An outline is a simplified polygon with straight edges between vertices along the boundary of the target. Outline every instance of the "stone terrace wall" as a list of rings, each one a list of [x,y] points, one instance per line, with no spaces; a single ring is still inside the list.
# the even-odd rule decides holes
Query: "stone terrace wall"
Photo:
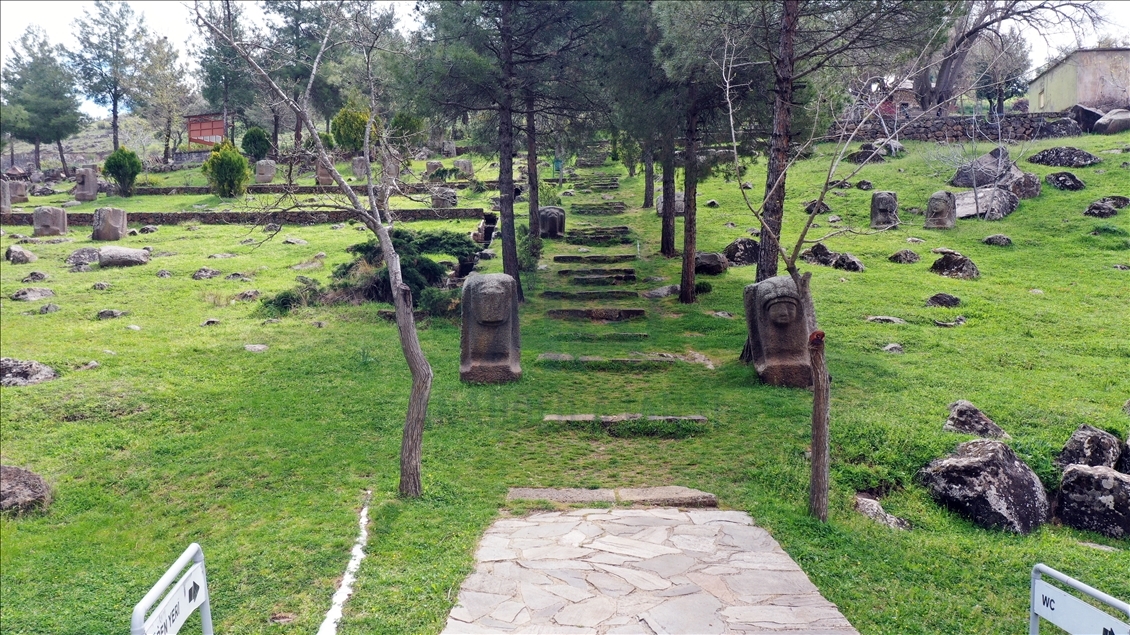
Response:
[[[303,195],[326,194],[342,194],[337,185],[323,186],[305,186],[289,185],[281,184],[270,184],[248,185],[246,190],[250,194],[284,194]],[[133,195],[207,195],[213,193],[209,186],[174,186],[172,187],[135,187]],[[448,183],[408,184],[402,184],[401,188],[404,192],[412,194],[420,194],[428,192],[428,187],[444,187],[458,189],[465,189],[471,184],[467,181],[456,181]],[[352,185],[351,187],[356,194],[363,196],[367,195],[367,185]],[[483,183],[488,189],[498,189],[497,181],[490,181]]]
[[[1007,114],[1001,117],[999,133],[996,121],[972,116],[921,117],[908,125],[903,120],[896,125],[906,125],[898,134],[899,139],[942,142],[959,142],[972,140],[975,132],[980,140],[996,141],[998,137],[1007,141],[1022,141],[1053,136],[1044,130],[1047,121],[1067,117],[1068,113],[1052,113],[1019,113]],[[884,139],[889,136],[887,130],[894,130],[897,122],[892,118],[885,118],[886,128],[877,118],[864,122],[854,138],[861,141]],[[849,133],[857,124],[849,122],[833,125],[829,131],[831,136],[838,136],[843,125]]]
[[[336,211],[321,213],[292,211],[268,213],[244,212],[128,212],[128,221],[132,224],[171,225],[186,222],[201,224],[261,224],[272,223],[298,225],[344,222],[355,217],[350,211]],[[421,208],[417,209],[393,209],[398,221],[468,219],[483,218],[484,208]],[[0,215],[0,225],[32,225],[32,213],[5,213]],[[93,225],[93,213],[67,212],[68,225]]]

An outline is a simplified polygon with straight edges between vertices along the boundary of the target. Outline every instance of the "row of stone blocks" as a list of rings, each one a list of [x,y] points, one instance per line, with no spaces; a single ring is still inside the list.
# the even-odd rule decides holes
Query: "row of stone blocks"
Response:
[[[98,241],[114,241],[122,239],[128,230],[127,225],[127,213],[120,208],[106,207],[97,209],[94,213],[92,239]],[[33,236],[37,237],[48,236],[64,236],[68,230],[67,214],[63,208],[46,206],[36,208],[33,214]]]
[[[952,229],[956,226],[957,215],[956,196],[950,191],[937,191],[930,197],[925,214],[924,229]],[[875,229],[886,229],[896,227],[901,223],[898,213],[898,200],[896,192],[886,191],[877,191],[872,194],[870,213],[870,228]]]

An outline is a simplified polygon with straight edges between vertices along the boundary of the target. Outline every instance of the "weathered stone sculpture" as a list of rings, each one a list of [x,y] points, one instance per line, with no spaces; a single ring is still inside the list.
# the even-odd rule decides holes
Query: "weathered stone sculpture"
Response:
[[[458,202],[458,196],[456,190],[449,188],[437,187],[432,192],[432,207],[437,209],[442,208],[453,208],[457,206]]]
[[[520,357],[520,339],[516,282],[511,276],[504,274],[475,275],[468,277],[464,283],[462,293],[462,323],[460,377],[462,381],[478,383],[505,383],[515,381],[521,378]]]
[[[474,169],[471,161],[466,159],[457,159],[453,161],[453,167],[460,171],[460,177],[469,178],[474,176]]]
[[[927,207],[924,225],[924,229],[953,229],[956,224],[956,199],[954,193],[947,191],[938,191],[931,195]]]
[[[334,184],[334,180],[328,168],[320,161],[317,163],[316,174],[316,183],[320,186],[328,186]]]
[[[276,175],[277,167],[275,161],[268,159],[264,159],[256,162],[255,167],[255,179],[256,183],[271,183]]]
[[[7,213],[11,212],[10,182],[6,180],[0,180],[0,213]]]
[[[14,204],[17,203],[25,203],[29,202],[28,196],[27,183],[20,181],[9,181],[10,195],[10,202]]]
[[[674,199],[675,216],[683,216],[685,212],[685,194],[681,191],[676,191]],[[663,210],[663,196],[661,193],[656,195],[655,202],[656,212],[657,216],[662,216]]]
[[[96,241],[112,241],[121,240],[127,231],[127,214],[124,209],[109,207],[96,209],[93,218],[93,228],[92,239]]]
[[[425,177],[429,177],[438,170],[443,169],[443,164],[439,161],[427,161],[426,164],[424,173]]]
[[[749,340],[752,347],[752,358],[758,375],[762,382],[772,385],[805,388],[812,384],[811,364],[807,347],[809,332],[803,314],[801,297],[791,277],[779,276],[745,287],[744,300]]]
[[[357,157],[354,157],[351,162],[351,169],[354,176],[357,180],[365,181],[370,172],[370,164],[364,156]]]
[[[563,208],[555,206],[547,206],[545,207],[540,207],[538,212],[539,218],[540,236],[543,238],[559,238],[563,236],[565,232],[565,224],[566,214]]]
[[[872,195],[870,217],[870,227],[873,229],[885,229],[897,226],[900,222],[897,210],[898,210],[897,193],[888,191],[875,191]]]
[[[66,234],[67,230],[67,219],[65,209],[57,207],[42,206],[35,209],[33,215],[33,236],[37,237],[44,236],[62,236]]]
[[[75,199],[79,201],[92,201],[96,200],[98,193],[98,187],[97,174],[95,168],[80,168],[76,170],[76,186],[74,192]]]

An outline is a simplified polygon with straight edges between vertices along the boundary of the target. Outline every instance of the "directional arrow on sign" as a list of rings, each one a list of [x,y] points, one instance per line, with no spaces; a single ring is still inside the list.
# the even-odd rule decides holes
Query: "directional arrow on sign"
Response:
[[[190,603],[194,603],[199,591],[200,587],[198,583],[194,581],[192,585],[188,591],[188,598]]]

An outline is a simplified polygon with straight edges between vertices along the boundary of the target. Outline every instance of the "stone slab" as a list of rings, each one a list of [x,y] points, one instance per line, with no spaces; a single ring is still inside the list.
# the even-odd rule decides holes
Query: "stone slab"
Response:
[[[717,507],[717,500],[714,494],[694,489],[678,486],[666,486],[662,487],[618,489],[618,494],[622,502],[647,505],[686,507]],[[658,419],[664,420],[671,419],[670,417],[648,417],[653,420]],[[705,421],[705,417],[690,417],[696,420],[700,419]]]
[[[545,500],[554,502],[567,503],[606,502],[613,503],[617,501],[614,491],[610,489],[591,489],[569,488],[560,489],[544,488],[511,488],[507,497],[507,501],[520,500]],[[588,415],[590,422],[593,415]],[[551,420],[547,418],[555,415],[548,415],[546,420]]]

